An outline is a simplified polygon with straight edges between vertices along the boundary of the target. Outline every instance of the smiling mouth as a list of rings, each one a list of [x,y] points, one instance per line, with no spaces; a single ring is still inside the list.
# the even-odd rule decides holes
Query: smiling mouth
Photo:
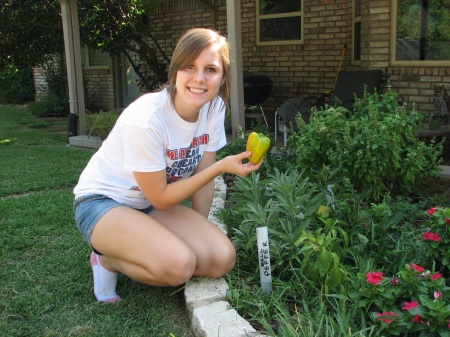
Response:
[[[189,87],[188,86],[189,91],[190,91],[194,93],[204,93],[207,91],[204,89],[200,89]]]

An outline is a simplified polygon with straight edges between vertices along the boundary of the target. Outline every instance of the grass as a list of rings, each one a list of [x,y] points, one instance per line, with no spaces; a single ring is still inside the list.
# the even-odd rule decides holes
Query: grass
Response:
[[[118,291],[123,299],[119,304],[109,305],[95,302],[91,271],[88,259],[90,251],[76,228],[72,212],[72,190],[82,170],[94,152],[93,150],[67,146],[66,119],[48,119],[36,118],[23,106],[0,106],[0,295],[0,336],[168,336],[172,333],[178,337],[193,337],[180,288],[150,287],[133,281],[123,275],[119,276]]]

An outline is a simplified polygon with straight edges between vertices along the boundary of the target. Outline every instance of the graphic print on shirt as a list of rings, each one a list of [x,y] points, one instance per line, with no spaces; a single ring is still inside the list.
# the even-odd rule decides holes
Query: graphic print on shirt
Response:
[[[166,172],[167,182],[169,184],[180,180],[183,175],[190,174],[194,171],[200,161],[202,156],[200,153],[200,145],[207,145],[209,142],[209,134],[204,134],[204,135],[194,138],[192,142],[188,148],[170,149],[166,149],[166,155],[173,161],[172,165],[166,168]]]

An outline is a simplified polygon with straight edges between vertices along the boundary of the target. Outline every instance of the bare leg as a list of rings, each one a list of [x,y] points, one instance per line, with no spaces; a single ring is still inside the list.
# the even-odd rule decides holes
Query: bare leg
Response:
[[[201,215],[189,208],[182,206],[176,206],[166,211],[153,211],[150,216],[126,207],[117,207],[107,212],[101,219],[92,232],[91,238],[92,246],[104,254],[100,260],[102,265],[108,270],[121,272],[143,283],[158,286],[174,286],[184,283],[194,275],[199,276],[220,277],[233,268],[236,258],[234,248],[226,235]]]

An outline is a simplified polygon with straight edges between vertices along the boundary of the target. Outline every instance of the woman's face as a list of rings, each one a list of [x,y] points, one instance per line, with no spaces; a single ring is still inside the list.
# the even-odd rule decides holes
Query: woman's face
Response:
[[[219,53],[214,49],[214,45],[204,49],[188,68],[177,71],[176,79],[176,90],[174,98],[174,107],[178,114],[184,119],[189,122],[195,122],[198,117],[198,113],[201,108],[218,94],[220,87],[224,82],[223,73],[223,64]]]

